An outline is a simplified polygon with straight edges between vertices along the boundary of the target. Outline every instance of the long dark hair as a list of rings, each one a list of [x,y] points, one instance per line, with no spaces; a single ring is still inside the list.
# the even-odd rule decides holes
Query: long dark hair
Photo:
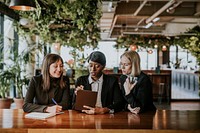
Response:
[[[44,57],[42,65],[42,82],[43,90],[49,90],[50,88],[50,72],[49,74],[50,65],[60,60],[63,64],[63,61],[61,57],[59,55],[55,54],[48,54]],[[65,87],[66,85],[66,84],[63,79],[63,72],[60,77],[60,82],[59,80],[60,87],[61,89]]]

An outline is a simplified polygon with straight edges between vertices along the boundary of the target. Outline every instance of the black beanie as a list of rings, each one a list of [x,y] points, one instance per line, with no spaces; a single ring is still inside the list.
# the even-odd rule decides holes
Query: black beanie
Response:
[[[105,56],[102,52],[98,51],[94,51],[96,52],[93,52],[89,55],[88,62],[91,60],[91,61],[96,62],[104,66],[106,65],[106,60]]]

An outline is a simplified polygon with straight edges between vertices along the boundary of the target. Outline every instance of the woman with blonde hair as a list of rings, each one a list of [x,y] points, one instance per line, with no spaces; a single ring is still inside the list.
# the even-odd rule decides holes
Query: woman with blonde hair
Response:
[[[135,51],[125,51],[120,57],[120,63],[123,75],[120,78],[121,89],[123,94],[126,101],[126,109],[130,110],[133,113],[138,114],[138,113],[150,110],[156,110],[156,109],[153,103],[152,88],[152,83],[150,79],[146,74],[141,71],[140,61],[140,57],[138,53]]]

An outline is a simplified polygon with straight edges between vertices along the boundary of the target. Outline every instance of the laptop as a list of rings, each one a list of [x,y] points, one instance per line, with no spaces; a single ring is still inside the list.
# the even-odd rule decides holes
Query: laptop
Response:
[[[87,109],[82,106],[84,105],[92,107],[95,107],[96,102],[97,98],[97,92],[92,91],[88,90],[79,90],[78,92],[77,90],[76,101],[74,107],[75,110],[80,111],[85,109]]]

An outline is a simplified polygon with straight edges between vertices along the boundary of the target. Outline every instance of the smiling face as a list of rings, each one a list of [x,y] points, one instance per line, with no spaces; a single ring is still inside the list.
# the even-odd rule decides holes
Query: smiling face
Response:
[[[50,76],[54,78],[58,78],[62,75],[63,71],[63,64],[61,60],[60,60],[56,61],[56,62],[51,64],[49,70]]]
[[[126,56],[122,56],[120,60],[120,65],[122,70],[122,74],[127,75],[131,74],[132,67],[132,63],[131,62]]]
[[[89,63],[89,71],[91,76],[93,80],[96,80],[100,78],[102,74],[102,72],[104,68],[105,67],[100,64],[96,62],[94,62],[90,60]]]

